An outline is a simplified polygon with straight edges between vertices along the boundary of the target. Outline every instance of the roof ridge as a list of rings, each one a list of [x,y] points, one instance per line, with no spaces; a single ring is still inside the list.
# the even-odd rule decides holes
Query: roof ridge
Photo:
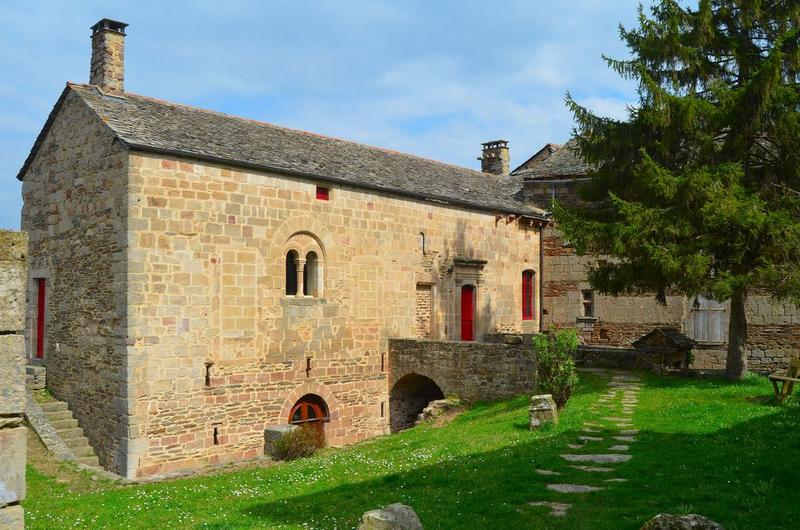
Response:
[[[128,95],[141,99],[152,101],[159,104],[212,114],[251,123],[262,126],[266,126],[322,139],[345,143],[394,155],[399,155],[434,163],[443,166],[471,172],[489,177],[495,178],[499,175],[487,175],[479,170],[414,154],[337,137],[295,128],[224,112],[171,101],[126,91],[121,94],[107,94],[94,85],[83,83],[67,82],[67,85],[72,87],[77,86],[89,89],[96,89],[101,96],[123,99]],[[511,175],[502,175],[503,178]]]

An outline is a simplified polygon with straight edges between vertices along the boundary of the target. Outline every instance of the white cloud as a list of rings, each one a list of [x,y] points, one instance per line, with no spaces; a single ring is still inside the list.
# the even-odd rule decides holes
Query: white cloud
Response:
[[[87,81],[89,56],[89,26],[103,15],[129,22],[126,55],[126,84],[132,91],[417,154],[476,168],[480,142],[503,137],[511,142],[513,161],[522,161],[547,141],[562,142],[569,137],[572,121],[563,101],[566,90],[598,113],[621,117],[625,102],[635,96],[632,85],[606,69],[600,54],[625,55],[617,36],[617,23],[634,20],[636,1],[573,0],[554,10],[550,1],[516,1],[496,4],[474,1],[444,0],[434,3],[424,0],[351,2],[308,1],[164,3],[153,0],[120,2],[110,5],[101,0],[78,4],[51,2],[32,4],[18,0],[0,6],[0,141],[0,178],[5,178],[0,226],[18,227],[20,200],[14,176],[66,80]]]

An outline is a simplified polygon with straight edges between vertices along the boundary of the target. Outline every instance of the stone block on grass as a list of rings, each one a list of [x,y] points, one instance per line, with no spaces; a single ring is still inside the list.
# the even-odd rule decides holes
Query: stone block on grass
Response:
[[[548,394],[542,395],[535,395],[531,397],[529,408],[529,430],[535,430],[548,423],[558,424],[558,415],[557,406],[552,395]]]

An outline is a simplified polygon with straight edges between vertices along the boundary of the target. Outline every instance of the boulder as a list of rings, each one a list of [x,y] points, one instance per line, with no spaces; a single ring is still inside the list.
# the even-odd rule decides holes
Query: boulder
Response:
[[[723,526],[703,516],[695,514],[684,515],[666,514],[659,514],[644,524],[640,530],[724,530]]]
[[[454,397],[444,399],[431,401],[428,404],[418,416],[417,423],[423,422],[440,416],[450,410],[458,407],[462,404],[459,399]]]
[[[379,509],[373,510],[364,513],[359,522],[357,530],[423,530],[423,526],[413,509],[409,506],[397,503]]]
[[[557,406],[552,395],[548,394],[536,395],[531,397],[529,409],[529,426],[530,430],[535,430],[547,423],[558,424],[558,417]]]

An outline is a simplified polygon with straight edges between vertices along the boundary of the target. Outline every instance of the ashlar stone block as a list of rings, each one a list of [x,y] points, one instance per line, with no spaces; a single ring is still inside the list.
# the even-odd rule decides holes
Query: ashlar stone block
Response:
[[[547,423],[558,424],[558,417],[557,406],[552,395],[548,394],[536,395],[531,397],[529,409],[529,426],[530,430],[534,430],[538,429]]]
[[[26,484],[25,480],[26,444],[27,440],[25,427],[0,429],[0,468],[0,506],[21,501],[25,498]],[[1,524],[0,528],[6,528]]]

